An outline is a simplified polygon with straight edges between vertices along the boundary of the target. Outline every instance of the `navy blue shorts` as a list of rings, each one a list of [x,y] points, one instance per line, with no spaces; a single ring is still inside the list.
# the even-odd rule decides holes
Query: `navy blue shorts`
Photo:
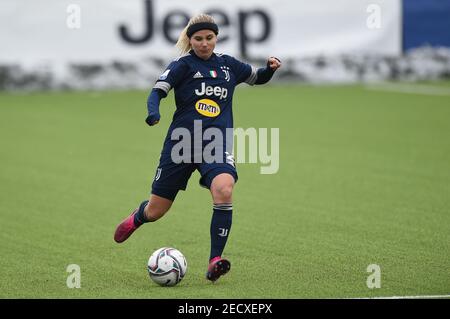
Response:
[[[175,163],[172,161],[170,153],[161,153],[160,162],[156,172],[152,186],[152,194],[154,194],[173,201],[180,190],[185,190],[189,179],[194,171],[198,170],[201,176],[199,182],[200,186],[210,189],[212,181],[217,175],[224,173],[228,173],[234,177],[235,182],[237,182],[238,178],[237,172],[232,157],[228,156],[223,163]]]

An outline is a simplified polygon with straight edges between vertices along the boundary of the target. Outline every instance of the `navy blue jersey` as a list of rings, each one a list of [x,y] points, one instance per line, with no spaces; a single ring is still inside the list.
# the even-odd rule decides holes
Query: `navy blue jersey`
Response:
[[[257,76],[257,69],[228,55],[213,53],[208,60],[200,59],[191,49],[189,53],[173,61],[161,75],[154,86],[154,89],[160,89],[167,94],[173,87],[175,95],[176,110],[165,141],[163,152],[169,152],[173,145],[179,141],[171,141],[172,130],[182,127],[187,129],[194,134],[194,121],[201,120],[202,130],[212,127],[220,129],[225,137],[226,128],[233,128],[232,99],[235,87],[240,83],[245,82],[251,85],[255,84]]]

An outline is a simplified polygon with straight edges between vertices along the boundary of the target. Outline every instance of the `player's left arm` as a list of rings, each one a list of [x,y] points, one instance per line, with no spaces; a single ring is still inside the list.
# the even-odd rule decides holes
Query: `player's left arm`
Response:
[[[281,67],[281,62],[278,58],[274,57],[270,57],[268,60],[265,68],[261,68],[257,69],[256,74],[256,78],[254,84],[258,85],[260,84],[264,84],[271,80],[272,77],[275,71]]]
[[[236,76],[236,84],[244,82],[250,85],[261,84],[267,83],[272,77],[275,71],[281,67],[281,62],[279,58],[273,57],[268,58],[266,65],[266,67],[260,68],[256,68],[250,64],[244,63],[232,57],[227,56],[230,66],[234,72]]]
[[[242,68],[250,73],[241,72],[243,74],[247,74],[247,78],[243,81],[250,85],[257,85],[264,84],[271,80],[276,70],[280,68],[282,63],[277,57],[271,57],[267,59],[266,67],[260,68],[256,68],[248,64],[242,64],[247,66]]]

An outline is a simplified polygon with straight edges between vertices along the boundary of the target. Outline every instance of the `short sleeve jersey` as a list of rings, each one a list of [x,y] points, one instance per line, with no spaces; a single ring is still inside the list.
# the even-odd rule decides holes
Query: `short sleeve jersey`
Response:
[[[222,130],[225,137],[226,128],[233,128],[232,100],[235,87],[239,84],[245,82],[251,85],[255,83],[257,76],[257,70],[253,66],[239,61],[228,55],[213,53],[208,60],[200,59],[192,50],[188,53],[171,62],[156,82],[153,88],[162,90],[167,94],[170,89],[174,89],[176,108],[164,145],[165,151],[169,151],[176,141],[171,140],[172,131],[177,128],[185,128],[194,134],[194,121],[201,121],[202,130],[212,127]]]

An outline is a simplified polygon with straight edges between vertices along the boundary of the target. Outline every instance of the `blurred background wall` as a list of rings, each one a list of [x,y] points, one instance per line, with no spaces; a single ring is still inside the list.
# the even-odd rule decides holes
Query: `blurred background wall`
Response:
[[[279,56],[285,65],[276,76],[278,81],[298,81],[312,83],[339,83],[372,82],[395,80],[412,81],[450,78],[450,0],[295,0],[246,0],[211,1],[199,0],[194,3],[178,0],[101,0],[97,1],[81,0],[1,0],[0,9],[0,90],[120,89],[139,88],[148,89],[169,62],[179,55],[173,44],[190,17],[201,12],[207,12],[215,17],[220,29],[219,42],[216,51],[226,53],[261,67],[269,55]]]

